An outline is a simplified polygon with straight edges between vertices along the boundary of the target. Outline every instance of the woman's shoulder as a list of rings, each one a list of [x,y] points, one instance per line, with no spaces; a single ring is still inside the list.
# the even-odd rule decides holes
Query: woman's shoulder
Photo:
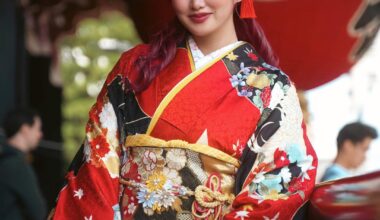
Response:
[[[131,59],[136,59],[141,56],[148,54],[150,48],[149,44],[138,44],[132,48],[126,51],[125,51],[121,54],[120,61],[127,62]]]
[[[237,56],[232,57],[229,55],[226,57],[229,59],[233,58],[230,62],[234,62],[236,66],[240,66],[240,72],[248,74],[247,79],[250,79],[254,85],[259,84],[259,87],[266,87],[268,83],[272,86],[278,83],[284,86],[291,86],[292,82],[288,75],[278,67],[277,61],[272,61],[276,63],[268,62],[252,45],[246,42],[242,42],[244,43],[236,49]]]
[[[293,83],[292,82],[288,74],[287,74],[278,67],[272,65],[265,62],[262,62],[261,64],[264,73],[269,75],[272,77],[270,77],[271,79],[273,84],[279,83],[283,85],[284,86],[292,86]]]
[[[132,48],[122,53],[118,61],[111,72],[108,76],[106,81],[108,85],[111,81],[113,81],[117,76],[121,76],[123,78],[129,78],[127,79],[135,78],[136,72],[134,67],[137,65],[134,65],[138,59],[139,58],[144,56],[148,54],[149,52],[149,48],[150,48],[148,44],[138,44]]]

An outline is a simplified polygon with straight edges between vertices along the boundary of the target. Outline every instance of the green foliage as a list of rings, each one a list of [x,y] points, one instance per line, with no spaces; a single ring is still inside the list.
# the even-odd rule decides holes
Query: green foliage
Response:
[[[78,150],[84,138],[85,132],[85,127],[88,117],[88,112],[92,104],[94,104],[97,95],[107,75],[117,61],[123,51],[127,50],[134,45],[140,42],[137,33],[131,20],[118,12],[109,12],[104,14],[98,19],[87,19],[80,22],[74,35],[68,36],[61,39],[60,45],[60,59],[61,73],[63,80],[64,95],[63,107],[63,115],[64,121],[62,129],[63,133],[65,154],[67,160],[70,161]]]

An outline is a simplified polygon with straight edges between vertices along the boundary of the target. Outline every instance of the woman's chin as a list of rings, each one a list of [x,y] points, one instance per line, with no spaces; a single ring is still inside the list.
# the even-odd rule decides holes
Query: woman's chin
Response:
[[[198,28],[200,27],[196,28],[191,31],[190,32],[193,37],[198,37],[203,38],[211,35],[212,34],[212,30],[211,32],[210,28],[206,27],[202,28],[204,27],[200,28]]]

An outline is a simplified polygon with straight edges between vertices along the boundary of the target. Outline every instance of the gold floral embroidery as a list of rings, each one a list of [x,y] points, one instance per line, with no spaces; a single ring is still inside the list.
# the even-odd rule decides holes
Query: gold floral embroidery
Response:
[[[137,171],[140,177],[135,180],[121,178],[120,182],[134,189],[135,189],[137,201],[142,207],[145,214],[150,215],[162,213],[171,209],[177,212],[182,212],[182,205],[183,199],[187,199],[191,196],[194,196],[195,192],[185,186],[182,185],[182,178],[179,173],[188,163],[189,158],[186,150],[179,148],[174,148],[168,147],[164,149],[157,147],[142,147],[130,148],[131,152],[131,157],[134,163],[138,165]],[[206,189],[203,185],[197,187],[198,194],[206,193],[206,197],[211,196],[215,197],[218,204],[217,207],[218,213],[221,213],[225,202],[230,203],[232,193],[224,193],[224,189],[221,185],[217,188],[220,188],[218,192],[212,192]],[[233,169],[236,167],[228,162],[228,165]],[[225,180],[224,177],[221,177],[220,184]],[[183,145],[187,144],[185,141]]]
[[[262,74],[258,75],[254,73],[250,73],[252,74],[248,75],[246,82],[248,86],[259,88],[257,89],[262,89],[270,85],[271,81],[267,76],[266,74]]]
[[[162,189],[167,180],[166,176],[162,175],[164,174],[160,172],[156,172],[149,176],[149,177],[146,182],[147,188],[149,191],[150,192],[156,191]]]
[[[232,52],[230,53],[225,57],[231,61],[233,61],[237,60],[238,56],[236,55]]]
[[[264,199],[267,200],[273,200],[275,201],[279,199],[285,200],[289,197],[287,195],[276,192],[278,191],[274,189],[270,191],[269,194],[264,195]]]

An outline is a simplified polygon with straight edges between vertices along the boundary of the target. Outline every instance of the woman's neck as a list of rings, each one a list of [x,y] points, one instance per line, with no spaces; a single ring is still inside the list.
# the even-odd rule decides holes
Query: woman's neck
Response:
[[[239,41],[238,40],[233,22],[233,20],[227,24],[222,28],[221,28],[206,36],[192,36],[198,47],[202,52],[205,55],[210,54],[210,53],[226,46],[237,41]]]

